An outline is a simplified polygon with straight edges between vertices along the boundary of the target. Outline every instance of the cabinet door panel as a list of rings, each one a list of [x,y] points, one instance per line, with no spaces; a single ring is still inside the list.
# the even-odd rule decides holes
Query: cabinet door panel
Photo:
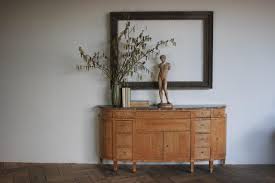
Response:
[[[164,160],[167,161],[179,161],[190,160],[190,132],[164,132]]]
[[[226,122],[225,118],[217,118],[211,120],[211,126],[212,144],[212,150],[211,155],[213,159],[224,159],[226,154]]]
[[[158,161],[163,159],[163,132],[138,132],[140,133],[136,133],[134,137],[134,159],[137,160],[152,160],[150,161],[156,160]]]

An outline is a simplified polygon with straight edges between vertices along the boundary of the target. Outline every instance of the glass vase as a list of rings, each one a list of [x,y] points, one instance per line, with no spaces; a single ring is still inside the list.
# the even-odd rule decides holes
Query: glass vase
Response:
[[[121,85],[117,83],[114,83],[112,87],[111,88],[112,106],[115,107],[121,107]]]

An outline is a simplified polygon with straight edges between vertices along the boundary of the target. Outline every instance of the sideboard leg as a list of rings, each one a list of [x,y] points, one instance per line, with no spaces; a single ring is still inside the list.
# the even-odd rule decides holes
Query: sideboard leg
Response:
[[[119,161],[115,160],[113,162],[113,169],[116,173],[118,169],[118,162]]]
[[[221,165],[224,166],[225,166],[225,159],[221,160]]]
[[[194,173],[194,161],[191,161],[190,164],[190,172],[193,173]]]
[[[213,173],[213,160],[210,160],[209,163],[209,167],[210,173]]]
[[[101,156],[99,160],[100,165],[104,164],[103,163],[103,158]]]
[[[133,162],[132,167],[132,172],[135,173],[136,173],[136,162]]]

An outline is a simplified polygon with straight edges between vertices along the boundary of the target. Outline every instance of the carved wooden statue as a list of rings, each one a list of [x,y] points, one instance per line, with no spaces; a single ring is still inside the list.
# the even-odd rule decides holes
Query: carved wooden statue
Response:
[[[158,76],[159,92],[161,102],[159,103],[159,107],[170,108],[172,107],[172,105],[169,101],[168,97],[167,84],[167,80],[168,72],[171,68],[171,67],[170,63],[166,62],[166,57],[165,55],[161,55],[160,57],[161,63],[159,65],[159,74]],[[165,95],[167,103],[164,103],[163,100],[163,92]]]

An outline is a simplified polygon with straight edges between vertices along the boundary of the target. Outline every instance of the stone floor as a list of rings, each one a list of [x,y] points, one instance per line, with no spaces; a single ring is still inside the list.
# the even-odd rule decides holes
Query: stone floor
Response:
[[[267,165],[251,165],[233,166],[227,165],[223,167],[219,166],[215,166],[214,173],[210,174],[208,170],[208,166],[196,166],[194,174],[189,173],[189,166],[185,165],[180,166],[178,165],[165,165],[159,166],[147,165],[137,166],[137,173],[131,173],[131,167],[126,165],[120,166],[117,173],[113,172],[111,165],[97,165],[63,164],[10,164],[1,164],[0,166],[0,183],[110,183],[152,183],[156,182],[161,183],[183,183],[187,182],[194,183],[218,183],[222,182],[231,183],[247,183],[257,183],[261,182],[268,183],[275,183],[275,166]]]

